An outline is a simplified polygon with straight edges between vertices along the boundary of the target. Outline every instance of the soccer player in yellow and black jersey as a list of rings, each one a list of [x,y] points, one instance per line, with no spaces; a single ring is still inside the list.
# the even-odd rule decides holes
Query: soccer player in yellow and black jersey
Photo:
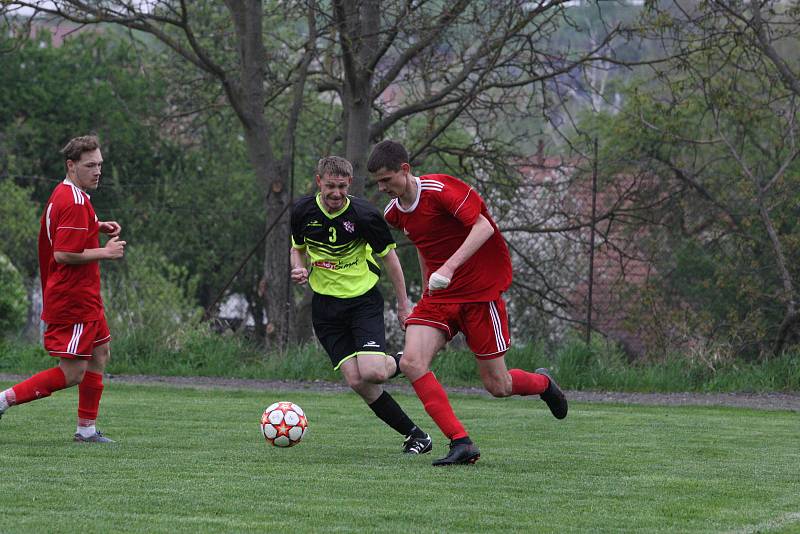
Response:
[[[309,283],[313,291],[312,320],[316,335],[328,354],[335,369],[341,370],[348,384],[386,424],[405,437],[403,451],[410,454],[424,454],[432,450],[432,441],[429,435],[417,427],[381,384],[399,373],[399,357],[386,355],[383,298],[377,286],[380,269],[372,254],[381,257],[396,293],[399,322],[403,325],[410,311],[402,269],[394,249],[396,245],[380,212],[364,200],[348,195],[353,172],[351,163],[342,157],[330,156],[319,160],[315,179],[319,190],[317,194],[300,198],[294,203],[291,221],[292,237],[291,260],[291,279],[298,284]]]

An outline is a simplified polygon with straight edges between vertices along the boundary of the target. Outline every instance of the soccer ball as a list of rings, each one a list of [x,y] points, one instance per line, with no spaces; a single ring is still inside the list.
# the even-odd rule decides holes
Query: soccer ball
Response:
[[[264,412],[261,418],[261,430],[267,442],[278,447],[291,447],[299,443],[308,431],[308,422],[303,410],[296,404],[282,401],[271,404]]]

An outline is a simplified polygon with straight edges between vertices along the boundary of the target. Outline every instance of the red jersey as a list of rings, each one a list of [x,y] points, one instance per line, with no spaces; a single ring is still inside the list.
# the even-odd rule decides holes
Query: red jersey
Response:
[[[387,222],[405,233],[421,254],[427,271],[424,294],[430,301],[444,303],[487,302],[496,300],[511,285],[512,271],[510,255],[506,244],[482,199],[475,190],[461,180],[441,173],[417,177],[417,197],[409,208],[402,208],[396,198],[387,205],[384,214]],[[448,288],[430,293],[427,288],[427,278],[442,266],[463,243],[479,215],[483,215],[496,231],[461,267],[455,271]]]
[[[98,261],[75,265],[57,263],[54,258],[54,251],[79,253],[87,249],[99,248],[99,223],[88,195],[67,179],[56,187],[48,201],[42,216],[38,243],[43,299],[42,319],[47,323],[80,323],[100,320],[104,316],[103,305],[100,293],[100,270]]]

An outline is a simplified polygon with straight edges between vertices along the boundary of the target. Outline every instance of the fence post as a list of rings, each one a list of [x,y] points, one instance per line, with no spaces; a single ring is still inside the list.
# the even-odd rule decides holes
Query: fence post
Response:
[[[586,329],[585,336],[585,341],[588,347],[590,342],[592,326],[593,292],[594,259],[595,237],[596,211],[597,183],[598,140],[596,136],[593,143],[593,159],[592,182],[592,196],[591,213],[590,236],[589,265]]]

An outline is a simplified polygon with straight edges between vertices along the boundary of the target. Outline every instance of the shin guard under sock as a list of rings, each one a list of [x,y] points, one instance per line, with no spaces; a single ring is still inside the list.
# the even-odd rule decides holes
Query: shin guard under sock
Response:
[[[79,385],[78,415],[79,425],[84,426],[88,426],[93,425],[97,418],[100,400],[104,387],[102,380],[102,374],[88,371],[85,371],[83,379]]]
[[[519,395],[523,396],[530,395],[538,395],[546,391],[549,385],[549,380],[547,376],[540,374],[527,372],[520,369],[510,369],[509,373],[512,379],[512,395]]]
[[[468,435],[464,427],[455,415],[449,402],[447,394],[432,372],[430,371],[414,382],[412,386],[423,404],[424,408],[440,429],[445,436],[452,440],[467,437]]]
[[[368,405],[377,416],[389,426],[402,435],[406,436],[410,434],[415,425],[399,405],[388,392],[385,391],[374,401]]]
[[[49,397],[53,392],[66,388],[66,379],[61,367],[55,367],[36,374],[24,381],[12,387],[15,396],[14,403],[16,405],[23,404],[41,398]]]

